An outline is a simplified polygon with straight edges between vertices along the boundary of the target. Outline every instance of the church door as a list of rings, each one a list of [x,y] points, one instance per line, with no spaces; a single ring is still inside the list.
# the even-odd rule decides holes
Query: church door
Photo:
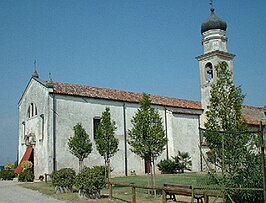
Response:
[[[151,165],[151,157],[148,155],[146,155],[144,160],[145,164],[145,174],[148,173],[150,173]]]
[[[32,149],[32,152],[30,156],[29,161],[33,162],[32,163],[32,169],[31,169],[34,174],[34,149]]]

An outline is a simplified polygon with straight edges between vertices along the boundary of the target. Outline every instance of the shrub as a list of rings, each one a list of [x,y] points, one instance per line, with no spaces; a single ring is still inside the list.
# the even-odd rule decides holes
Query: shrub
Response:
[[[80,191],[81,192],[89,193],[89,194],[93,193],[97,193],[99,194],[100,189],[104,188],[105,184],[105,167],[103,166],[95,166],[92,168],[86,167],[82,170],[80,174],[78,174],[76,178],[75,185]]]
[[[245,163],[243,165],[239,170],[238,168],[238,174],[233,177],[231,177],[230,183],[231,183],[230,187],[243,188],[263,188],[263,173],[261,168],[262,164],[261,155],[260,153],[248,153],[246,157]],[[248,202],[251,203],[263,203],[263,191],[247,190],[234,190],[229,192],[229,193],[235,202],[236,203]],[[230,201],[229,199],[228,202]]]
[[[176,162],[172,160],[168,159],[169,160],[165,159],[163,160],[162,160],[157,164],[158,168],[161,172],[161,173],[166,174],[172,174],[176,173],[179,168],[179,164]]]
[[[182,152],[178,151],[178,155],[174,157],[172,157],[175,161],[175,162],[179,164],[179,166],[178,170],[180,170],[183,174],[184,172],[184,170],[188,170],[191,171],[191,169],[192,163],[191,158],[188,152]]]
[[[52,182],[52,184],[55,186],[63,187],[72,188],[72,185],[73,187],[75,181],[76,173],[72,168],[63,168],[57,171],[55,171],[50,175]]]
[[[6,170],[14,169],[14,164],[12,163],[5,163],[4,168]]]
[[[0,172],[0,179],[7,180],[13,180],[13,179],[15,176],[15,174],[13,170],[3,170],[1,171]]]
[[[34,175],[32,171],[28,169],[29,170],[25,170],[20,173],[18,177],[18,181],[21,182],[33,182],[34,178]]]
[[[24,161],[21,163],[21,167],[24,169],[31,169],[33,165],[31,161]]]

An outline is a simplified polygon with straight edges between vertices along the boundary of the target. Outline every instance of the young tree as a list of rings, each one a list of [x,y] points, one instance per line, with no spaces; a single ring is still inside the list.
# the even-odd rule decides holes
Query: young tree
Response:
[[[215,67],[217,75],[217,81],[212,85],[210,101],[206,115],[207,115],[207,123],[205,124],[206,130],[204,135],[211,151],[209,158],[216,166],[222,169],[222,179],[218,180],[220,176],[216,176],[216,180],[228,187],[259,187],[255,184],[249,184],[256,182],[257,184],[261,181],[257,181],[257,176],[249,176],[250,172],[249,171],[250,164],[260,160],[258,158],[258,153],[254,153],[254,150],[250,148],[251,134],[247,133],[247,126],[241,115],[241,110],[244,97],[240,87],[236,87],[233,83],[232,72],[229,70],[226,62],[221,62]],[[253,191],[254,196],[250,195],[250,191],[230,191],[231,197],[238,196],[237,202],[258,202],[261,195]],[[260,167],[253,167],[252,169],[256,171],[256,174],[261,174],[261,170],[256,170]],[[242,199],[241,198],[249,196],[250,200]],[[247,194],[239,196],[239,192]]]
[[[233,83],[232,72],[228,68],[227,62],[221,62],[216,66],[217,80],[212,86],[211,90],[210,105],[208,106],[208,110],[206,114],[207,118],[207,123],[205,123],[206,131],[204,135],[209,146],[212,151],[210,159],[216,160],[216,165],[222,168],[222,163],[227,171],[232,175],[241,163],[242,158],[240,153],[245,153],[246,149],[246,145],[249,139],[247,134],[239,134],[239,132],[247,130],[247,126],[241,116],[241,111],[242,105],[244,98],[240,87],[236,87]],[[226,133],[221,134],[221,131]]]
[[[83,161],[92,151],[92,144],[90,140],[88,135],[85,130],[82,126],[81,123],[77,123],[74,127],[74,136],[69,138],[68,141],[68,145],[69,151],[79,159],[79,171],[80,173],[83,167]]]
[[[102,117],[100,123],[96,132],[96,135],[95,140],[97,149],[101,156],[103,156],[105,161],[105,173],[107,168],[108,171],[107,176],[109,182],[110,174],[110,158],[118,151],[118,147],[119,141],[114,135],[115,129],[116,131],[116,126],[115,121],[111,120],[110,108],[106,108],[104,112],[102,113]]]
[[[157,110],[151,107],[151,103],[150,96],[144,93],[142,98],[140,101],[140,107],[135,114],[131,120],[133,127],[128,133],[130,139],[128,142],[131,147],[131,151],[138,155],[143,159],[147,158],[154,161],[154,158],[159,156],[165,148],[166,143],[167,145],[167,139],[163,127],[162,119],[159,114]],[[155,184],[155,178],[154,181]]]

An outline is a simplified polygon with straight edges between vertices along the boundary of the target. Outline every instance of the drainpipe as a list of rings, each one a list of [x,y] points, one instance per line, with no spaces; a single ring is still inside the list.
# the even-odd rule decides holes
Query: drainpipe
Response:
[[[125,176],[126,176],[128,175],[127,170],[128,170],[127,167],[127,136],[126,121],[126,111],[125,102],[123,105],[123,112],[124,128],[124,143],[125,157],[125,161],[124,159],[125,163]]]
[[[200,169],[202,173],[203,169],[203,161],[202,146],[203,136],[201,127],[200,118],[200,114],[198,117],[198,123],[199,129],[198,127],[199,131],[199,136],[200,144],[199,142],[200,157]]]
[[[167,161],[169,159],[169,155],[168,142],[168,132],[167,117],[167,110],[165,106],[165,132],[167,141],[166,150],[166,155]]]
[[[57,169],[56,164],[56,105],[55,94],[53,94],[53,108],[52,106],[53,112],[53,171],[56,171],[56,167]]]

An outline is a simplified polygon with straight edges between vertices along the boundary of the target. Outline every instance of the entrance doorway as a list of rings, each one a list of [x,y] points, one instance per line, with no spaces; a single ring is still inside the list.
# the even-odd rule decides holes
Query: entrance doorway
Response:
[[[32,163],[32,168],[31,169],[34,175],[34,149],[32,149],[32,152],[29,158],[29,161],[33,162]]]
[[[150,173],[151,171],[150,172],[151,166],[151,157],[148,155],[146,155],[144,159],[145,165],[145,173]]]

